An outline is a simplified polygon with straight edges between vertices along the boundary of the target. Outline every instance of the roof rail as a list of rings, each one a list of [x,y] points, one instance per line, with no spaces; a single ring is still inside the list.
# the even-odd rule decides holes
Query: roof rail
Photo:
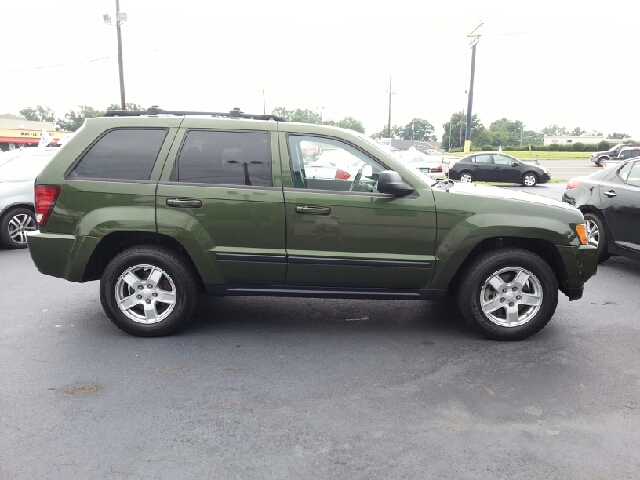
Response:
[[[162,110],[156,106],[152,106],[146,110],[138,111],[116,110],[108,110],[103,116],[105,117],[126,116],[130,117],[148,115],[152,116],[159,115],[176,115],[180,116],[189,115],[204,115],[218,117],[222,117],[243,118],[259,120],[272,120],[282,122],[286,119],[275,115],[267,114],[260,115],[258,114],[247,114],[243,112],[237,107],[229,112],[211,112],[189,111],[176,111]]]

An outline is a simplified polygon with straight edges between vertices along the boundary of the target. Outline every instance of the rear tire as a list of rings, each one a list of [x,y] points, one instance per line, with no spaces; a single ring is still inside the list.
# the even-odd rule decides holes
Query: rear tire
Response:
[[[30,209],[20,207],[11,209],[4,214],[0,220],[0,245],[9,249],[19,249],[27,247],[26,233],[37,230],[37,225],[34,213]]]
[[[472,261],[464,273],[458,289],[458,306],[467,323],[486,337],[497,340],[521,340],[535,334],[545,327],[555,312],[558,300],[558,287],[556,278],[551,268],[543,259],[527,250],[515,248],[505,248],[486,252]]]
[[[598,262],[601,263],[609,259],[611,255],[608,253],[606,232],[603,223],[598,215],[591,213],[585,213],[584,216],[586,227],[587,238],[589,244],[597,247],[597,254]]]
[[[153,337],[173,334],[187,323],[195,310],[198,290],[195,275],[189,263],[177,252],[166,247],[151,245],[142,245],[130,248],[120,253],[113,258],[104,271],[100,283],[100,297],[102,305],[107,315],[116,326],[125,332],[136,336]]]

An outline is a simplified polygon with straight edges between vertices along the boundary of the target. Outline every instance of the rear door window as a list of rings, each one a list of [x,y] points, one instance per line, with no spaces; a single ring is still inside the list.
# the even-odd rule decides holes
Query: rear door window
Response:
[[[127,128],[108,131],[85,153],[67,176],[70,179],[80,178],[93,179],[142,180],[149,180],[150,176],[167,133],[168,129]]]
[[[175,167],[171,177],[173,181],[192,183],[217,184],[230,184],[261,187],[272,187],[272,163],[270,141],[270,133],[261,131],[242,132],[191,130],[186,135]]]

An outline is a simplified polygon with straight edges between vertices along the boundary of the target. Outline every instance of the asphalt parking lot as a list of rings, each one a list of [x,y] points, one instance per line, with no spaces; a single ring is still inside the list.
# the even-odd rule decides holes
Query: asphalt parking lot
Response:
[[[640,263],[618,257],[607,261],[587,284],[583,299],[571,303],[562,294],[554,318],[543,331],[526,341],[505,343],[485,340],[467,328],[451,299],[435,302],[286,299],[235,297],[216,299],[204,297],[192,325],[179,336],[146,340],[125,335],[109,323],[100,306],[97,283],[74,284],[38,274],[27,251],[0,250],[1,295],[0,301],[0,480],[83,478],[88,479],[143,479],[212,478],[246,479],[533,478],[583,479],[640,478],[640,299]],[[548,184],[524,190],[556,198],[564,184]]]

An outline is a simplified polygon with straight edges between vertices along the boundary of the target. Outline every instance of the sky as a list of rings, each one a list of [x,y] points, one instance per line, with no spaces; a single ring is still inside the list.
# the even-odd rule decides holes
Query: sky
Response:
[[[551,124],[605,133],[623,132],[640,139],[640,123],[636,112],[637,58],[640,33],[640,2],[614,0],[604,3],[556,0],[521,2],[494,0],[427,2],[398,0],[384,3],[347,0],[200,1],[120,0],[120,10],[129,16],[122,28],[124,75],[127,102],[176,110],[228,111],[236,106],[249,113],[263,113],[263,95],[268,112],[277,107],[310,109],[322,113],[324,119],[338,120],[349,115],[363,122],[368,135],[387,127],[390,77],[392,125],[406,125],[413,118],[424,118],[434,125],[439,140],[452,113],[467,110],[471,57],[468,34],[482,22],[476,56],[473,111],[486,127],[499,118],[523,121],[525,130],[539,130]],[[4,57],[0,63],[0,113],[18,114],[20,109],[41,105],[51,107],[59,117],[83,104],[101,109],[120,101],[117,59],[116,27],[104,25],[102,14],[115,15],[115,0],[4,0],[0,6],[0,40]]]

